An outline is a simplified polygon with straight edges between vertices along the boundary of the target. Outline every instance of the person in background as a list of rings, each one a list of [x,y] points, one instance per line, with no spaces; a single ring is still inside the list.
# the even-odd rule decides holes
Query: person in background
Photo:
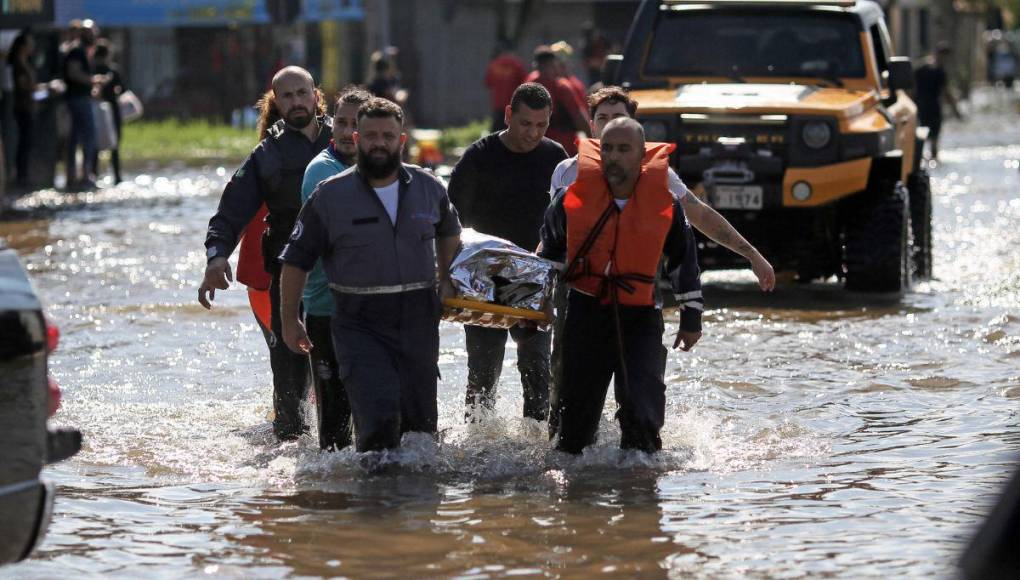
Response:
[[[545,87],[552,99],[552,114],[546,134],[548,138],[560,144],[569,155],[576,155],[576,142],[578,133],[589,134],[589,125],[586,106],[583,99],[569,81],[561,76],[556,55],[549,46],[542,45],[535,48],[534,55],[535,70],[529,75],[529,82],[535,82]]]
[[[490,95],[490,104],[492,113],[491,132],[501,131],[506,128],[505,117],[505,109],[517,87],[523,83],[528,73],[523,62],[514,54],[506,41],[499,41],[492,59],[487,66],[484,81]]]
[[[121,183],[121,173],[119,151],[122,135],[122,120],[118,98],[125,90],[120,73],[112,62],[112,44],[106,39],[101,39],[97,41],[93,55],[93,73],[102,78],[99,88],[99,97],[110,105],[112,112],[115,130],[117,137],[117,146],[110,151],[111,161],[115,185]],[[98,153],[97,158],[93,160],[93,166],[98,169]]]
[[[371,58],[373,75],[368,85],[368,91],[375,96],[387,99],[402,107],[406,106],[408,95],[406,90],[401,87],[400,79],[395,62],[397,53],[395,46],[383,51],[376,51]]]
[[[283,341],[296,353],[309,353],[314,347],[298,314],[307,273],[320,258],[336,303],[331,324],[335,352],[353,414],[357,452],[375,451],[399,447],[404,433],[414,432],[437,436],[438,419],[437,392],[441,298],[453,294],[448,269],[459,246],[461,226],[442,183],[422,168],[401,163],[401,151],[407,138],[402,129],[403,111],[387,99],[373,98],[359,108],[355,140],[358,148],[356,167],[321,182],[302,209],[289,240],[281,255]]]
[[[95,188],[93,162],[97,150],[96,128],[91,103],[91,97],[94,85],[103,79],[93,76],[91,53],[95,43],[99,28],[90,20],[83,20],[77,30],[77,38],[71,40],[62,64],[62,77],[66,87],[65,97],[71,120],[71,130],[68,144],[66,172],[66,186],[68,190]],[[82,170],[80,176],[77,170],[77,150],[80,145],[83,155]]]
[[[526,83],[517,88],[505,110],[507,129],[482,138],[468,147],[452,171],[449,187],[451,201],[457,208],[465,225],[482,233],[506,239],[529,252],[536,248],[543,215],[549,203],[548,184],[554,169],[567,156],[560,145],[544,136],[552,115],[552,97],[542,84]],[[523,416],[540,421],[547,419],[548,409],[550,338],[549,332],[519,325],[509,329],[464,325],[468,361],[468,381],[466,393],[467,416],[474,419],[494,407],[496,384],[501,373],[508,334],[515,341],[524,402]]]
[[[333,344],[330,324],[334,306],[334,301],[320,258],[309,273],[302,297],[306,329],[313,346],[309,354],[316,401],[320,449],[329,451],[343,449],[352,443],[352,430],[350,405],[342,382]],[[326,179],[341,173],[356,163],[357,147],[353,139],[357,126],[357,116],[360,106],[372,98],[371,94],[359,87],[348,87],[341,91],[337,99],[333,120],[333,133],[329,145],[310,162],[305,171],[301,189],[302,204],[306,203],[317,186]]]
[[[31,60],[35,47],[35,40],[30,31],[25,29],[13,41],[8,56],[8,63],[11,69],[13,84],[13,114],[17,130],[17,146],[15,154],[15,187],[24,188],[30,184],[29,174],[30,156],[34,140],[36,107],[34,94],[39,88],[36,81],[36,72]]]
[[[573,47],[568,43],[564,41],[559,41],[549,46],[556,56],[556,60],[559,76],[568,80],[580,100],[584,102],[587,96],[587,91],[584,83],[572,72],[570,63],[574,53]]]
[[[956,100],[949,85],[945,65],[952,52],[949,43],[941,42],[937,44],[936,49],[915,72],[915,97],[920,125],[929,128],[928,141],[932,161],[938,161],[939,141],[943,119],[943,102],[948,104],[957,118],[962,119]]]
[[[198,292],[198,302],[208,309],[217,289],[226,290],[232,277],[228,259],[262,204],[266,204],[268,228],[263,235],[262,249],[264,268],[270,275],[270,332],[267,336],[274,384],[274,432],[280,441],[295,440],[307,429],[299,407],[308,390],[310,376],[307,356],[291,352],[283,343],[280,322],[280,267],[276,257],[286,243],[301,207],[301,185],[305,169],[312,159],[328,145],[332,130],[332,121],[324,112],[322,97],[307,70],[289,65],[277,72],[272,81],[273,100],[282,119],[269,129],[267,137],[261,141],[225,186],[216,214],[210,220],[205,244],[208,262]]]

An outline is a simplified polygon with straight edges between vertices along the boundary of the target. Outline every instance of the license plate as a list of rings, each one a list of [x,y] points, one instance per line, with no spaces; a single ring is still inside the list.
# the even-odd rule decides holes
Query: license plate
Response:
[[[715,185],[712,199],[714,208],[723,209],[734,209],[759,210],[763,208],[763,190],[762,186],[729,185]]]

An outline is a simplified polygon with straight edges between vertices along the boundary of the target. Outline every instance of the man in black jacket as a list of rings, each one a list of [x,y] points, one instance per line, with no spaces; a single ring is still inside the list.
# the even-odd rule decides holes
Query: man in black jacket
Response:
[[[272,83],[275,103],[282,118],[270,129],[267,137],[260,142],[224,188],[217,212],[210,221],[206,241],[208,263],[198,294],[199,302],[208,309],[217,289],[226,290],[232,277],[228,260],[245,228],[253,218],[263,202],[267,205],[269,228],[263,236],[263,250],[266,271],[273,275],[270,287],[271,317],[270,359],[274,385],[274,432],[281,441],[294,439],[307,430],[300,412],[300,405],[307,392],[310,380],[308,357],[289,350],[281,339],[280,306],[280,265],[276,259],[287,242],[301,207],[301,185],[305,169],[311,160],[328,145],[332,130],[331,120],[322,114],[322,103],[311,76],[305,69],[291,66],[283,69],[274,76]]]
[[[549,201],[548,187],[554,168],[568,156],[560,145],[544,136],[549,124],[552,111],[552,98],[544,87],[536,83],[525,83],[515,91],[505,111],[507,129],[484,137],[470,146],[455,167],[449,185],[450,198],[460,214],[462,223],[480,232],[506,239],[529,252],[536,249],[543,216]],[[495,388],[502,366],[508,330],[467,325],[465,329],[469,371],[466,400],[469,414],[478,409],[492,409],[495,402]],[[523,416],[544,421],[548,415],[550,337],[549,332],[518,326],[508,331],[517,344],[518,363],[524,394]]]

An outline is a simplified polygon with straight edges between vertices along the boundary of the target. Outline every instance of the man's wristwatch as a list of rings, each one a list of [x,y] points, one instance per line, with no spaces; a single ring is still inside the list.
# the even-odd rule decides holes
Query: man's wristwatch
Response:
[[[211,261],[212,259],[217,257],[218,253],[217,248],[214,246],[208,248],[206,253],[207,257],[207,261]]]

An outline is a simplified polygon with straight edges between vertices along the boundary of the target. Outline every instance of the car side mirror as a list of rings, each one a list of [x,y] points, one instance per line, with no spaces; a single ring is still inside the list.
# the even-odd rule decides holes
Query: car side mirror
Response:
[[[617,54],[608,54],[603,63],[601,71],[601,80],[604,85],[612,85],[617,84],[617,78],[621,69],[623,60],[623,55]]]
[[[904,57],[900,56],[890,58],[889,67],[889,86],[893,91],[902,90],[906,91],[914,88],[914,71],[909,57]]]

